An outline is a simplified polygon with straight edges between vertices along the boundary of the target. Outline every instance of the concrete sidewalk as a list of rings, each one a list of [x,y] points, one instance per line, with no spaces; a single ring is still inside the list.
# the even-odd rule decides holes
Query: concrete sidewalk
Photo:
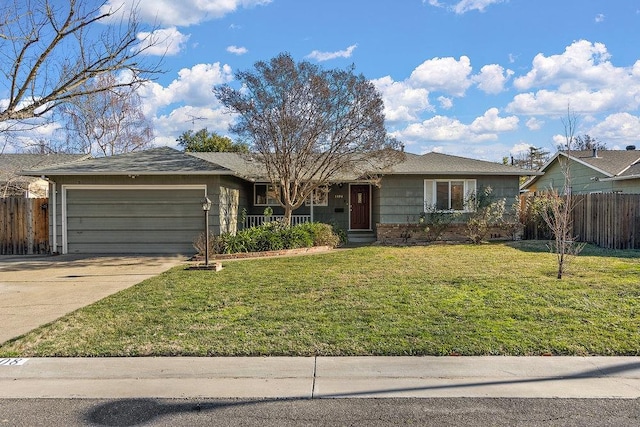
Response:
[[[0,358],[0,398],[294,398],[298,399],[359,397],[364,398],[409,397],[429,398],[462,397],[561,398],[640,398],[640,357],[327,357],[203,358],[38,358],[21,360],[22,365],[10,365]]]

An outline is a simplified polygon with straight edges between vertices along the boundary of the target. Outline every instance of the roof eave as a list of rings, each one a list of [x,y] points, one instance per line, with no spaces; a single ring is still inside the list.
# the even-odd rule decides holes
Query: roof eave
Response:
[[[129,176],[133,175],[138,176],[151,176],[174,175],[232,175],[240,177],[241,176],[231,171],[116,171],[118,172],[110,171],[90,171],[73,171],[24,171],[19,174],[22,176],[32,176],[36,177],[47,176]]]
[[[384,175],[444,175],[467,176],[523,176],[540,175],[544,174],[540,172],[529,172],[525,173],[515,172],[479,172],[465,171],[461,172],[451,171],[445,171],[437,172],[431,171],[429,172],[385,172]]]
[[[604,178],[600,178],[599,181],[606,181],[604,182],[611,181],[620,181],[627,180],[640,179],[640,175],[636,174],[636,175],[621,176],[617,176]]]

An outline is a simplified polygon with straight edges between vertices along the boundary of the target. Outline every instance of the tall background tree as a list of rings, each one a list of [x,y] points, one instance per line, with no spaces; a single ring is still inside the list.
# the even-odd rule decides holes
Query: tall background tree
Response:
[[[104,74],[91,81],[86,83],[85,94],[74,98],[67,103],[60,107],[61,112],[60,119],[64,124],[64,129],[66,142],[63,151],[90,154],[97,156],[107,156],[140,150],[151,146],[154,138],[152,124],[145,116],[142,110],[140,99],[134,87],[128,86],[118,86],[116,77],[112,74]],[[104,87],[111,88],[107,90],[99,90]]]
[[[248,145],[240,142],[235,142],[227,136],[221,136],[214,132],[209,132],[207,128],[203,128],[196,132],[189,130],[181,134],[177,139],[178,145],[182,147],[187,152],[230,152],[249,153]]]
[[[545,164],[549,160],[550,156],[549,151],[545,150],[541,147],[530,146],[528,152],[524,152],[516,156],[513,156],[511,160],[511,164],[518,167],[525,169],[537,170]]]
[[[578,135],[572,138],[570,145],[563,144],[559,149],[566,150],[607,150],[606,144],[595,138],[587,134],[582,135]]]
[[[325,70],[307,61],[296,63],[289,54],[283,53],[268,61],[257,61],[253,70],[237,72],[235,77],[242,86],[242,91],[227,84],[214,88],[214,92],[222,104],[239,116],[231,130],[250,143],[250,149],[264,165],[269,180],[280,188],[279,203],[284,209],[285,222],[290,223],[291,214],[320,186],[327,185],[339,172],[360,170],[363,164],[375,165],[379,168],[402,159],[401,144],[387,136],[384,124],[383,103],[381,96],[372,83],[363,76],[354,74],[354,68]]]
[[[77,98],[96,92],[108,91],[118,87],[136,87],[159,71],[157,63],[148,63],[142,59],[145,51],[159,41],[137,38],[142,28],[134,12],[122,19],[116,16],[120,11],[107,8],[108,1],[84,0],[5,0],[0,6],[0,96],[7,100],[0,105],[0,132],[24,129],[24,125],[37,126],[48,118],[53,110]],[[114,87],[87,84],[103,74],[123,74],[127,77],[114,81]]]

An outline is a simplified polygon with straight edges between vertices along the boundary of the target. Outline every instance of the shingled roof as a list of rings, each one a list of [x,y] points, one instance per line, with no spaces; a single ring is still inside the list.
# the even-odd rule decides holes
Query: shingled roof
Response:
[[[57,165],[67,164],[80,161],[89,157],[88,155],[80,154],[49,154],[7,153],[5,154],[0,154],[0,182],[6,181],[18,175],[23,171],[31,169],[50,167]]]
[[[581,150],[583,151],[558,152],[563,155],[597,170],[610,177],[619,176],[625,173],[633,166],[640,162],[640,151],[634,150]]]
[[[40,168],[33,168],[24,174],[37,176],[44,175],[52,176],[61,175],[168,175],[176,174],[189,175],[233,175],[250,180],[265,179],[265,173],[260,164],[250,156],[237,153],[219,152],[187,153],[168,147],[161,147],[148,150],[107,157],[92,158],[71,164]],[[357,180],[368,174],[383,174],[387,175],[406,174],[429,175],[501,175],[520,176],[533,174],[532,172],[503,164],[437,153],[429,153],[422,155],[406,153],[405,160],[389,168],[378,170],[346,171],[335,179],[346,181]]]
[[[419,174],[442,175],[446,174],[465,175],[508,175],[523,176],[532,174],[531,171],[521,169],[513,166],[492,162],[461,157],[433,152],[421,155],[407,155],[405,161],[393,166],[390,170],[390,174]]]
[[[196,174],[213,175],[234,174],[234,171],[222,166],[169,147],[161,147],[137,152],[133,152],[106,157],[92,158],[77,163],[34,169],[24,172],[29,175],[47,175],[51,176],[62,175],[161,175],[184,174]]]

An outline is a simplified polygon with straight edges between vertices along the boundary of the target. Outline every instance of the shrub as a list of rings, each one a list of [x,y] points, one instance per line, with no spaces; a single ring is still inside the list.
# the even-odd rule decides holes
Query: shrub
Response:
[[[420,216],[420,223],[425,225],[424,229],[428,241],[435,241],[439,240],[452,223],[459,215],[457,212],[443,211],[438,209],[436,205],[428,205]]]
[[[301,224],[298,226],[307,231],[310,235],[312,239],[312,246],[324,246],[335,247],[339,246],[342,241],[341,237],[336,233],[331,225],[323,223],[312,222],[314,223],[307,223]]]
[[[336,247],[340,242],[340,238],[333,231],[331,225],[319,223],[307,223],[294,226],[287,226],[279,221],[270,221],[258,226],[245,229],[238,232],[234,235],[227,233],[221,235],[214,239],[210,245],[211,253],[221,253],[228,254],[242,252],[259,252],[317,246],[325,246]],[[204,242],[199,244],[204,252]]]
[[[490,228],[499,225],[505,212],[505,207],[506,199],[501,199],[494,202],[491,187],[486,187],[484,191],[472,197],[466,202],[474,207],[474,211],[470,215],[466,225],[466,233],[468,238],[475,244],[481,243],[485,238],[488,233]]]
[[[284,245],[287,249],[293,249],[305,247],[309,247],[314,246],[314,240],[312,236],[308,231],[303,228],[299,226],[294,226],[284,230],[281,233],[282,240]]]

